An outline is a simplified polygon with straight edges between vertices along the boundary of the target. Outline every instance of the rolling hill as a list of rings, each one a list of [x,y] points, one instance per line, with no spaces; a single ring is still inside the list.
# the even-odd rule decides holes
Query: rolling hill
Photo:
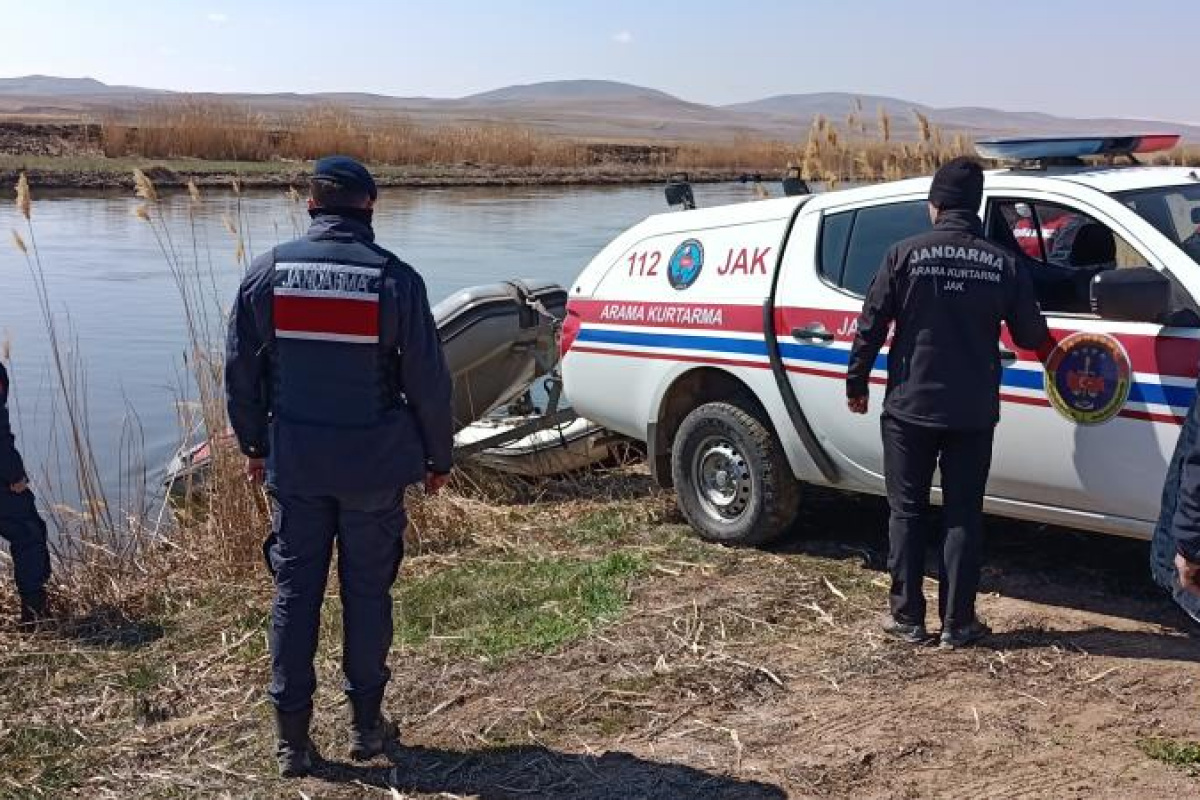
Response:
[[[883,108],[891,117],[894,138],[907,141],[917,137],[914,109],[948,132],[972,135],[1080,135],[1100,132],[1123,133],[1154,131],[1179,132],[1191,141],[1200,141],[1200,126],[1118,118],[1077,119],[1036,112],[1014,112],[980,107],[938,108],[899,98],[838,92],[781,95],[722,107],[691,102],[652,88],[604,80],[561,80],[505,87],[461,98],[396,97],[362,92],[238,94],[187,94],[129,86],[112,86],[93,79],[34,75],[0,79],[0,117],[65,120],[106,116],[135,116],[145,105],[186,97],[251,106],[262,113],[282,117],[333,104],[357,113],[400,116],[419,124],[518,123],[552,134],[595,140],[710,140],[744,136],[796,141],[803,138],[816,115],[823,115],[845,129],[848,115],[855,112],[868,137],[876,136],[878,108]]]

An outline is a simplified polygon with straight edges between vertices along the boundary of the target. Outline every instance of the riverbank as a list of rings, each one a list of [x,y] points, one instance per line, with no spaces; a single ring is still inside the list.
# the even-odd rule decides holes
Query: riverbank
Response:
[[[21,172],[27,173],[30,183],[42,190],[134,190],[133,171],[140,168],[162,189],[185,189],[190,180],[202,188],[229,189],[234,182],[245,189],[304,189],[312,167],[306,162],[269,161],[265,162],[209,161],[193,159],[149,159],[134,157],[0,155],[0,189],[15,186]],[[672,171],[627,164],[598,165],[589,167],[513,167],[466,164],[423,166],[372,166],[378,185],[389,188],[624,185],[664,184]],[[701,169],[688,172],[690,180],[697,183],[715,183],[738,180],[747,172],[734,169]],[[763,177],[772,181],[776,176],[768,171]]]
[[[669,497],[654,490],[645,472],[627,469],[502,495],[468,491],[421,505],[396,594],[397,625],[387,706],[401,724],[404,746],[388,760],[354,766],[344,758],[344,702],[339,691],[339,603],[331,586],[320,650],[315,742],[330,761],[314,778],[284,783],[273,776],[271,719],[261,691],[267,675],[268,578],[260,569],[223,581],[180,580],[162,586],[141,613],[122,616],[97,612],[35,636],[18,635],[7,618],[0,625],[0,797],[195,795],[349,797],[400,796],[733,798],[1182,797],[1200,792],[1196,641],[1181,632],[1179,614],[1146,580],[1144,543],[991,521],[992,544],[980,609],[998,633],[979,649],[951,653],[899,645],[879,636],[876,620],[886,604],[884,503],[809,489],[799,537],[771,551],[735,550],[701,543],[680,523]]]

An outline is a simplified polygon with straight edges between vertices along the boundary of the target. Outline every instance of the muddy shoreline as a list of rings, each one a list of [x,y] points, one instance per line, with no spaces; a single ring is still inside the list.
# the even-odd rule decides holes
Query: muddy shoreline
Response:
[[[134,166],[145,171],[161,189],[184,189],[191,180],[202,188],[230,188],[236,180],[241,189],[269,189],[304,188],[309,172],[306,164],[246,164],[247,169],[225,168],[202,162],[182,167],[147,161],[134,164],[125,160],[111,165],[83,168],[70,165],[25,165],[10,157],[0,169],[0,189],[14,187],[21,172],[25,172],[33,187],[58,190],[131,190],[133,186],[132,170]],[[571,169],[447,165],[430,167],[379,167],[374,169],[377,182],[383,188],[414,188],[645,185],[666,183],[672,171],[617,166]],[[705,169],[687,173],[693,183],[713,183],[735,181],[744,177],[745,171]]]

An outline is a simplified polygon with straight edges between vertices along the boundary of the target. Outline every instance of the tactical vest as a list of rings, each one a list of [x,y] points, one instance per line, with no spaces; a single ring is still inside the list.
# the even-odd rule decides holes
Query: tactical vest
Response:
[[[274,330],[271,357],[272,458],[281,489],[303,493],[333,493],[399,487],[422,477],[425,454],[398,382],[395,309],[389,316],[384,288],[389,256],[362,242],[332,239],[305,239],[276,247],[271,304]]]

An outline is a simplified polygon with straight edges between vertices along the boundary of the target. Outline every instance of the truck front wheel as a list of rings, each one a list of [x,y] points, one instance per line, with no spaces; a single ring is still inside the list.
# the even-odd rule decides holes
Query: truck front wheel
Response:
[[[694,530],[704,539],[731,545],[761,545],[778,538],[794,524],[799,508],[799,485],[791,472],[777,437],[758,417],[739,406],[723,402],[713,402],[698,407],[685,418],[676,434],[672,451],[672,473],[680,510]]]

